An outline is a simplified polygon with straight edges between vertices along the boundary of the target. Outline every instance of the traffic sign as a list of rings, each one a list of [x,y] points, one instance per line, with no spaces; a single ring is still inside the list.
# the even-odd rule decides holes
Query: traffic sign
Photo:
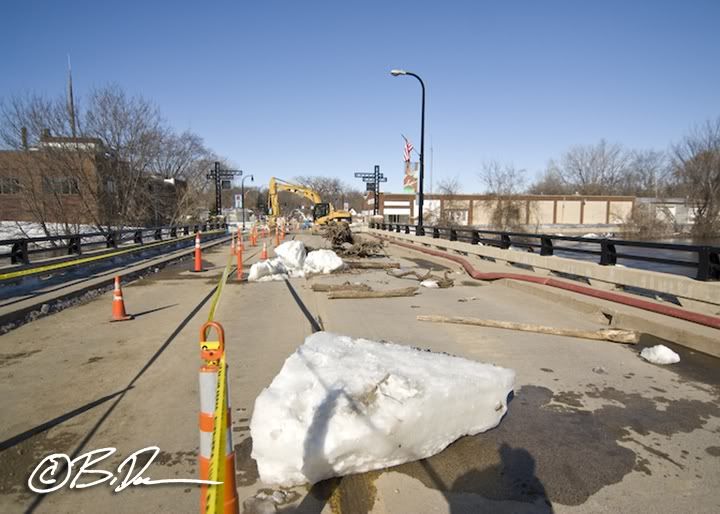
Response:
[[[357,172],[353,175],[357,178],[372,177],[375,175],[372,173]]]

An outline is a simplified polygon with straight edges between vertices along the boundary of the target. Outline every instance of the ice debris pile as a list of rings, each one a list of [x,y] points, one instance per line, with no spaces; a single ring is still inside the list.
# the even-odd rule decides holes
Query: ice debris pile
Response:
[[[248,281],[262,281],[281,280],[291,277],[303,277],[308,273],[314,273],[327,274],[342,268],[344,264],[341,258],[331,250],[315,250],[307,253],[303,241],[290,241],[280,244],[274,251],[277,257],[252,264],[248,277]]]
[[[513,388],[515,374],[513,370],[452,356],[419,350],[411,347],[352,338],[325,332],[319,332],[310,336],[285,362],[280,372],[256,399],[250,427],[253,444],[252,456],[257,462],[260,478],[264,483],[286,486],[317,482],[330,477],[378,469],[432,456],[460,437],[479,433],[497,426],[507,409],[507,398]]]
[[[680,361],[679,355],[665,345],[657,345],[652,347],[646,348],[641,351],[640,356],[651,363],[664,365],[676,363]]]

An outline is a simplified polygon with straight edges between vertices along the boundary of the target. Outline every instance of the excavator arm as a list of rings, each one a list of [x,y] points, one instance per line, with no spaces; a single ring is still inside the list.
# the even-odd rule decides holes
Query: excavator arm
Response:
[[[281,191],[286,191],[303,197],[309,200],[313,203],[313,211],[314,221],[318,224],[324,224],[339,219],[351,219],[350,213],[343,211],[336,211],[332,205],[326,202],[323,202],[319,193],[312,189],[307,187],[283,181],[272,176],[269,183],[268,196],[268,201],[270,225],[274,226],[276,218],[280,216],[280,211],[278,193]]]

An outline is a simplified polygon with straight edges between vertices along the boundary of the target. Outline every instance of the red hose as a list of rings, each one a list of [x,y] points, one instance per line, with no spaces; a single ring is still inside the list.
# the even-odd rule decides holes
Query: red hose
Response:
[[[376,235],[394,244],[420,252],[451,260],[460,264],[471,277],[478,280],[487,280],[510,279],[541,284],[634,307],[706,326],[720,330],[720,317],[706,315],[667,305],[659,304],[633,297],[558,280],[554,278],[547,278],[515,273],[483,273],[474,268],[470,262],[462,257],[438,250],[434,250],[392,240]]]

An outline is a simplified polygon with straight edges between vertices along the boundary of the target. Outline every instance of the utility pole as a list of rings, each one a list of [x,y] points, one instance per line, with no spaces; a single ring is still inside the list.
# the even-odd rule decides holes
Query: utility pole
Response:
[[[216,161],[214,164],[214,168],[208,172],[207,177],[208,180],[214,180],[215,186],[215,209],[214,216],[220,216],[222,212],[222,188],[229,189],[231,182],[235,176],[242,176],[243,172],[242,170],[228,170],[220,168],[220,163]],[[227,187],[222,187],[227,183]]]

